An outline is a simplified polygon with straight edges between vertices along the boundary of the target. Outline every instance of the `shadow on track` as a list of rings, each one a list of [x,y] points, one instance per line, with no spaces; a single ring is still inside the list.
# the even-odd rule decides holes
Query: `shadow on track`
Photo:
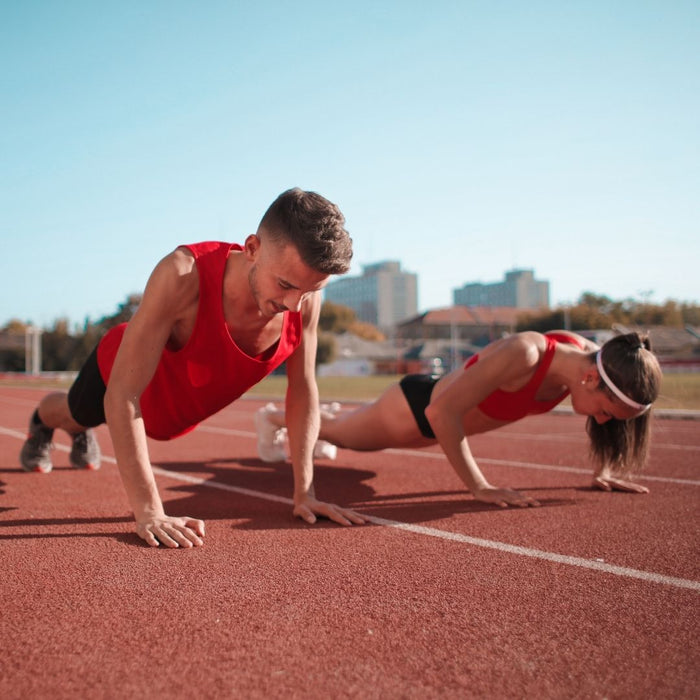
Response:
[[[317,497],[371,515],[413,523],[444,519],[455,515],[474,513],[528,511],[526,508],[502,508],[474,500],[465,490],[427,491],[385,495],[379,495],[368,481],[376,476],[376,472],[344,467],[336,464],[330,467],[318,462],[315,467],[315,478]],[[235,492],[208,488],[200,489],[190,483],[168,488],[163,494],[167,501],[167,511],[174,515],[188,515],[206,520],[233,519],[237,521],[234,528],[260,530],[308,527],[305,523],[292,517],[288,504],[266,501],[264,496],[259,499]],[[174,473],[198,474],[203,478],[235,488],[247,489],[289,499],[293,485],[291,464],[285,463],[265,463],[257,459],[228,459],[203,463],[185,462],[159,462],[158,467]],[[575,498],[538,498],[543,508],[576,505]],[[314,527],[338,527],[333,523],[320,519]],[[540,492],[546,489],[517,488],[523,492]],[[168,498],[175,493],[187,493],[185,497],[178,499]],[[571,493],[572,487],[562,487],[555,489]]]

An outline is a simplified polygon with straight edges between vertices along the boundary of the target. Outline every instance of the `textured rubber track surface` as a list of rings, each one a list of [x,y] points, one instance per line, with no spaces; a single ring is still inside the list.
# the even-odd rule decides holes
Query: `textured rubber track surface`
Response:
[[[190,435],[168,443],[149,443],[167,512],[206,520],[206,546],[187,550],[150,549],[136,537],[105,427],[97,429],[105,459],[99,472],[75,471],[68,466],[68,436],[57,434],[51,475],[22,473],[17,462],[29,415],[43,392],[32,388],[0,388],[0,554],[2,558],[2,611],[0,619],[0,698],[523,698],[697,698],[699,658],[700,565],[698,556],[700,433],[698,421],[657,420],[651,460],[643,481],[652,491],[644,496],[592,491],[583,418],[563,415],[540,416],[471,440],[474,453],[492,482],[524,490],[542,502],[542,508],[503,510],[472,501],[438,450],[355,453],[340,449],[336,462],[318,462],[315,481],[318,497],[349,506],[373,518],[367,525],[345,528],[321,521],[312,527],[292,518],[290,465],[265,465],[256,458],[253,416],[260,403],[243,399],[210,419]]]

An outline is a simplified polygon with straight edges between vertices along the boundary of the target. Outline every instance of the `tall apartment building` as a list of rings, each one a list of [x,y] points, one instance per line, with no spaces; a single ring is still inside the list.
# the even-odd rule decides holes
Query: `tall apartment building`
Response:
[[[402,272],[399,261],[386,261],[363,266],[362,276],[350,277],[346,276],[332,281],[326,286],[324,298],[331,302],[348,306],[355,311],[359,320],[375,325],[386,331],[391,329],[399,322],[417,313],[417,277],[416,273]]]
[[[468,306],[492,306],[523,308],[532,309],[549,307],[549,282],[535,280],[533,269],[515,269],[505,273],[505,281],[485,284],[479,283],[467,283],[460,289],[453,290],[453,297],[455,305]]]

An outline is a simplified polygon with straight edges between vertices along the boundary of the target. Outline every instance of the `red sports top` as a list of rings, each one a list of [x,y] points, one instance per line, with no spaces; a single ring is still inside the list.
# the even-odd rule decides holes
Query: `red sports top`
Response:
[[[556,398],[548,401],[539,401],[535,398],[538,390],[544,380],[553,359],[557,343],[573,344],[581,347],[579,343],[571,336],[554,332],[545,334],[547,346],[545,352],[530,381],[518,391],[512,392],[504,391],[499,389],[493,392],[477,406],[486,415],[495,420],[509,421],[516,421],[528,415],[545,413],[551,410],[570,394],[566,391]],[[477,362],[479,358],[478,354],[471,357],[465,365],[465,370]]]
[[[301,343],[302,321],[300,312],[284,312],[281,336],[276,345],[255,358],[247,355],[232,340],[225,322],[223,308],[223,277],[230,250],[242,250],[241,245],[218,242],[205,242],[184,246],[194,254],[199,276],[199,299],[197,316],[192,334],[185,346],[177,351],[164,349],[154,376],[139,400],[147,435],[160,440],[170,439],[190,431],[200,422],[231,403],[285,361]],[[101,340],[98,349],[98,363],[103,380],[107,383],[126,325],[121,324],[108,332]]]

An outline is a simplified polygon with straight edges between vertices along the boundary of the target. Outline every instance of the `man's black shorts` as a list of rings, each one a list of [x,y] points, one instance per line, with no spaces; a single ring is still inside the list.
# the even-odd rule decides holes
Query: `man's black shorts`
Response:
[[[104,410],[104,398],[106,387],[99,370],[97,359],[97,346],[89,356],[68,393],[68,403],[71,414],[75,421],[87,428],[95,427],[106,422]]]

